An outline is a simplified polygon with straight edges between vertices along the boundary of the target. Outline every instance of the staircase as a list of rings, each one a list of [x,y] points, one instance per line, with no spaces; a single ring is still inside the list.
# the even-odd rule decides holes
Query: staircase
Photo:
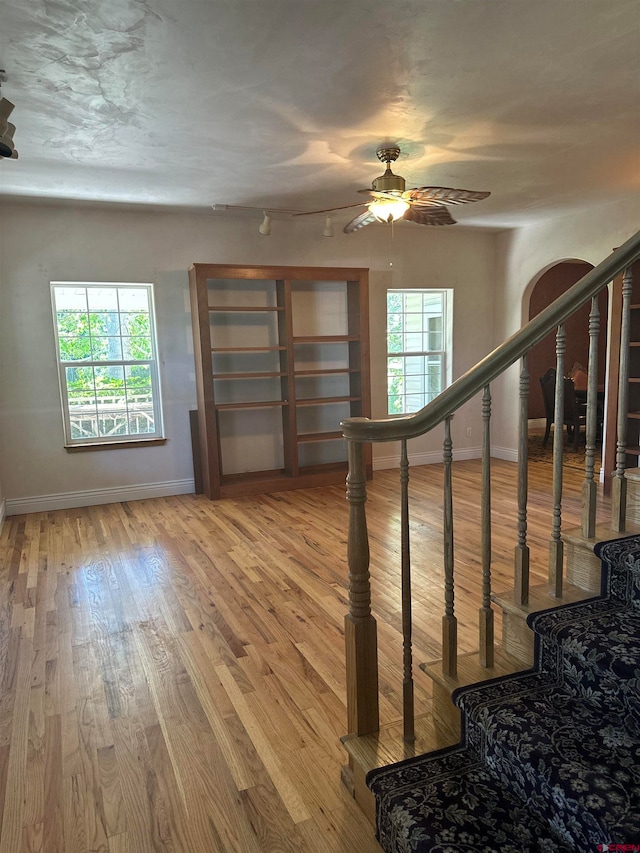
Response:
[[[640,844],[640,536],[600,545],[596,549],[603,562],[603,596],[535,614],[527,619],[536,641],[534,669],[458,690],[453,698],[463,717],[463,739],[453,747],[370,772],[367,781],[376,798],[377,834],[386,853],[417,851],[507,851],[515,853],[530,851],[598,850],[598,844]]]
[[[342,774],[343,782],[376,827],[386,853],[596,850],[600,844],[640,844],[640,699],[640,477],[625,468],[633,448],[626,448],[630,318],[633,265],[640,257],[638,233],[544,311],[415,415],[381,420],[350,418],[342,424],[349,451],[348,504],[349,611],[345,618],[348,734],[342,739],[350,759]],[[530,588],[527,514],[528,350],[556,328],[556,375],[564,375],[565,319],[589,300],[591,304],[585,471],[580,528],[562,530],[563,441],[554,441],[548,583]],[[441,660],[419,665],[433,682],[433,708],[416,716],[413,696],[412,599],[409,530],[408,441],[440,425],[444,427],[443,549],[444,575]],[[379,728],[377,628],[371,605],[363,444],[394,440],[400,442],[400,564],[403,648],[398,670],[402,680],[403,718],[395,726]],[[480,542],[482,591],[478,606],[478,653],[458,655],[457,642],[451,423],[455,410],[478,394],[480,400],[483,430]],[[517,522],[512,589],[497,591],[491,589],[491,382],[519,360],[520,368],[517,400],[519,425]],[[616,423],[616,447],[610,519],[596,519],[595,445],[597,428],[597,344],[599,324],[596,294],[615,278],[622,285],[617,400],[608,404]],[[562,422],[564,383],[555,383],[555,422]],[[494,607],[502,611],[502,644],[494,642]]]

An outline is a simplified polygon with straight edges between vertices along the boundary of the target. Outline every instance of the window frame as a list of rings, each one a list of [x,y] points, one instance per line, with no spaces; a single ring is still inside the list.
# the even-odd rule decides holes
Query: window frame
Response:
[[[159,361],[157,339],[157,326],[153,283],[143,282],[50,281],[50,288],[56,359],[58,374],[63,426],[64,446],[68,451],[96,450],[130,446],[143,446],[165,444]],[[63,360],[61,355],[56,300],[56,288],[64,287],[84,289],[88,295],[89,289],[108,288],[137,288],[146,290],[149,312],[149,334],[151,345],[151,358],[147,359],[87,360]],[[149,366],[149,371],[155,430],[150,433],[131,433],[109,436],[91,436],[83,438],[73,438],[71,428],[71,416],[67,383],[66,367],[103,367],[118,366],[123,368],[140,365]],[[118,316],[122,313],[118,307]]]
[[[388,288],[385,293],[386,332],[386,411],[388,417],[404,417],[415,413],[415,411],[406,411],[404,404],[402,412],[390,412],[389,375],[389,363],[392,358],[421,357],[427,357],[433,355],[441,355],[442,363],[441,371],[442,381],[442,388],[439,394],[448,387],[452,381],[453,308],[453,288],[404,287],[402,288]],[[389,326],[391,313],[389,310],[388,299],[389,294],[398,294],[404,300],[404,295],[417,293],[441,294],[442,298],[442,349],[438,350],[423,349],[419,351],[405,351],[391,352],[389,348],[390,336]],[[425,400],[428,391],[421,391],[423,402],[418,411],[428,404]],[[402,315],[406,316],[409,312],[405,310],[403,305]]]

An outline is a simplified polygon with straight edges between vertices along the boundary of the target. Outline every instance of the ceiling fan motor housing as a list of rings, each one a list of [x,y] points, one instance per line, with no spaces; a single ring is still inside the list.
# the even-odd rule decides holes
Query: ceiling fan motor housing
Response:
[[[400,154],[400,149],[396,147],[390,148],[381,148],[376,151],[378,158],[388,166],[384,174],[374,179],[372,183],[372,190],[376,192],[401,193],[405,191],[406,183],[403,177],[394,174],[391,170],[390,163],[396,160]]]

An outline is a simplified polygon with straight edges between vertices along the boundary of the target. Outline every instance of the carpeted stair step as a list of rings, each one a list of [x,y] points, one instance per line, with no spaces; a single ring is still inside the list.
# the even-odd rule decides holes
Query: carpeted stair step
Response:
[[[553,646],[557,648],[559,675],[566,688],[576,696],[587,698],[621,717],[626,728],[634,735],[640,737],[640,609],[633,607],[620,608],[619,602],[608,600],[594,600],[575,608],[533,615],[529,624],[548,647],[547,656],[551,657]]]
[[[574,849],[554,835],[548,824],[512,792],[500,784],[481,762],[465,749],[457,748],[372,771],[367,778],[367,783],[377,798],[377,835],[383,849],[389,853],[509,853],[563,853]]]
[[[625,727],[622,717],[609,712],[596,702],[574,696],[569,690],[556,684],[543,689],[524,690],[497,703],[480,705],[466,719],[468,729],[478,729],[481,741],[480,751],[486,767],[502,785],[523,801],[527,801],[540,816],[545,817],[558,835],[586,850],[606,841],[631,843],[640,837],[640,738],[634,737]]]

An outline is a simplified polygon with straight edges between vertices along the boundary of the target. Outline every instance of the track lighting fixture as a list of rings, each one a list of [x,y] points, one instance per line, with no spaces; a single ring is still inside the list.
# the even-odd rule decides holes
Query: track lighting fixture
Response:
[[[259,228],[259,233],[266,236],[270,235],[271,231],[271,217],[267,211],[263,211],[263,220]]]
[[[329,213],[325,219],[325,224],[323,232],[323,236],[328,237],[333,237],[334,235],[332,217]]]
[[[15,132],[15,125],[8,121],[9,116],[14,108],[14,104],[9,101],[5,98],[0,98],[0,157],[11,159],[18,159],[18,154],[13,142],[13,136]],[[0,69],[0,85],[6,78],[4,71]]]

